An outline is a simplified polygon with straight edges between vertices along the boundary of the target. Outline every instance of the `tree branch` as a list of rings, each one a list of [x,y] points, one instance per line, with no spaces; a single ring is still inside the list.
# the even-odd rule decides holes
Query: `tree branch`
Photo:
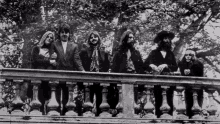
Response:
[[[213,67],[216,72],[220,73],[220,69],[215,65],[207,58],[206,57],[202,57],[207,63]]]
[[[218,46],[214,48],[209,50],[203,51],[197,53],[197,57],[202,57],[211,56],[215,56],[219,54],[220,52],[220,47]]]
[[[179,42],[178,40],[175,45],[176,45],[174,49],[174,54],[176,55],[176,59],[179,60],[183,57],[183,54],[184,48],[181,48],[184,46],[191,41],[191,40],[195,34],[199,32],[202,28],[199,28],[202,23],[207,16],[211,16],[212,15],[208,13],[204,13],[204,14],[200,16],[197,20],[193,22],[183,31],[181,31],[183,32],[179,34],[180,36]],[[208,22],[207,20],[206,24]]]

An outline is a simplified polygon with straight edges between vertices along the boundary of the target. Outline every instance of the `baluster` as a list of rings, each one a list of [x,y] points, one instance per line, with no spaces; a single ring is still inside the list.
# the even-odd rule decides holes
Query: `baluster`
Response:
[[[176,88],[178,100],[178,102],[176,106],[176,110],[177,114],[176,119],[188,119],[188,117],[186,115],[186,110],[185,99],[184,101],[185,97],[184,99],[183,94],[185,90],[184,91],[184,87],[180,86],[177,86]]]
[[[3,115],[8,115],[9,114],[5,105],[5,103],[3,99],[2,98],[3,90],[2,86],[3,80],[0,80],[0,114]]]
[[[168,86],[161,86],[163,91],[162,92],[162,104],[160,108],[160,109],[162,113],[162,116],[161,114],[160,118],[171,119],[172,119],[172,116],[167,113],[171,110],[169,109],[171,109],[167,102],[167,92]]]
[[[88,82],[86,85],[85,83],[85,101],[83,105],[84,111],[84,112],[83,116],[86,117],[95,117],[95,113],[92,113],[92,111],[93,107],[95,107],[97,106],[94,106],[93,105],[90,100],[90,86]],[[94,102],[96,102],[95,100]]]
[[[206,91],[208,92],[209,104],[207,108],[207,113],[208,111],[209,115],[207,119],[212,120],[216,120],[217,119],[216,114],[218,108],[214,100],[214,98],[213,94],[215,91],[215,89],[213,88],[208,88]]]
[[[102,102],[100,106],[101,111],[100,116],[101,117],[112,117],[112,116],[109,112],[110,107],[108,103],[107,102],[107,91],[108,93],[107,89],[107,85],[103,84],[102,97]]]
[[[58,102],[57,102],[56,98],[55,94],[56,95],[55,93],[56,87],[58,84],[58,82],[56,81],[50,81],[51,91],[51,99],[50,99],[48,104],[47,105],[48,111],[48,115],[51,116],[58,116],[61,114],[57,112],[57,110],[59,106]]]
[[[65,115],[70,116],[78,116],[78,113],[75,112],[76,104],[74,103],[73,92],[73,88],[75,84],[75,86],[77,85],[73,82],[66,82],[67,86],[69,90],[69,97],[68,101],[66,105],[67,111],[65,114]]]
[[[122,112],[123,112],[123,108],[122,101],[123,97],[122,99],[123,95],[122,97],[122,89],[121,85],[118,85],[119,93],[119,101],[116,107],[116,108],[118,112],[117,117],[123,117],[124,116]]]
[[[30,104],[31,108],[30,116],[31,115],[42,115],[42,112],[40,112],[40,108],[42,104],[40,102],[38,98],[38,89],[41,82],[42,81],[32,81],[33,87],[33,98]]]
[[[23,115],[26,113],[24,113],[22,108],[24,104],[20,97],[20,89],[21,91],[20,86],[22,81],[20,80],[14,80],[15,86],[16,84],[15,91],[15,98],[12,102],[12,110],[11,114],[14,115]],[[13,80],[9,80],[12,82],[13,82]]]
[[[141,109],[140,105],[141,103],[136,104],[138,103],[135,101],[135,98],[134,100],[134,112],[135,110],[134,115],[135,118],[140,118],[140,116],[138,114],[140,113]],[[138,91],[137,89],[138,85],[133,85],[134,89],[133,87],[134,93],[134,97],[138,98],[137,99],[138,102],[139,98],[138,100],[139,96]]]
[[[146,118],[155,119],[156,117],[154,113],[155,107],[152,102],[152,98],[151,100],[152,96],[152,90],[153,86],[145,85],[146,91],[146,105],[145,103],[144,108],[145,114],[143,118]]]
[[[192,119],[203,119],[201,115],[201,108],[198,103],[198,95],[197,90],[198,92],[199,88],[195,87],[193,89],[193,103],[192,112],[193,114]]]

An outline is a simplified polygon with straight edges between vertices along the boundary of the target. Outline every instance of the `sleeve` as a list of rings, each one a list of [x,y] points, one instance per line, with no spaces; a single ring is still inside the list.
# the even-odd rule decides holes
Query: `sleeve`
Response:
[[[171,51],[171,62],[168,66],[168,67],[172,72],[177,71],[178,68],[176,60],[174,55]]]
[[[180,70],[180,72],[182,76],[185,75],[184,72],[184,68],[181,61],[178,63],[178,66]]]
[[[86,50],[82,49],[79,54],[82,64],[82,65],[85,70],[86,71],[90,71],[88,69],[88,65],[86,61],[86,59],[88,59],[86,55],[87,54]]]
[[[53,54],[55,52],[55,48],[54,41],[51,45],[50,50],[50,54]]]
[[[109,54],[105,52],[105,60],[104,65],[105,65],[103,70],[105,71],[103,72],[108,72],[108,71],[110,67]]]
[[[34,47],[32,51],[32,54],[33,66],[37,66],[37,64],[50,64],[49,58],[47,58],[43,56],[39,55],[39,48],[38,47]]]
[[[152,60],[153,60],[154,53],[152,50],[144,62],[143,66],[145,71],[150,72],[152,70],[150,66],[148,65],[153,64]]]
[[[116,52],[113,58],[111,70],[111,72],[118,72],[119,70],[120,63],[119,60],[119,54],[120,53]]]
[[[140,74],[144,74],[145,69],[143,61],[141,55],[139,51],[137,51],[138,61],[138,73]]]
[[[201,76],[202,78],[204,71],[204,65],[200,62],[198,62],[194,64],[191,69],[192,72],[191,72],[193,76]]]
[[[84,71],[84,69],[82,65],[81,59],[80,59],[78,46],[77,44],[74,51],[74,57],[73,55],[74,59],[74,63],[78,71]]]

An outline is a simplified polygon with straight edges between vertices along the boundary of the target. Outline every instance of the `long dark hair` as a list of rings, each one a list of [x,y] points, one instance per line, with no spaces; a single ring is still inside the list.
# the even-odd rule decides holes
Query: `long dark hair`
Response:
[[[128,31],[125,31],[122,35],[120,39],[120,43],[119,50],[123,51],[129,49],[127,41],[128,41],[129,37],[130,34],[134,34],[133,35],[135,34],[130,30],[126,30]],[[133,49],[132,47],[131,49]]]

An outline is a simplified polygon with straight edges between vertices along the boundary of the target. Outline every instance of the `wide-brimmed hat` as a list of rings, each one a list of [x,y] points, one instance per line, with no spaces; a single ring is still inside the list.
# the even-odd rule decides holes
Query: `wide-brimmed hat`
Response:
[[[175,34],[171,32],[167,31],[162,31],[158,33],[154,39],[154,43],[158,43],[160,41],[165,37],[167,37],[171,39],[172,40],[175,36]]]

